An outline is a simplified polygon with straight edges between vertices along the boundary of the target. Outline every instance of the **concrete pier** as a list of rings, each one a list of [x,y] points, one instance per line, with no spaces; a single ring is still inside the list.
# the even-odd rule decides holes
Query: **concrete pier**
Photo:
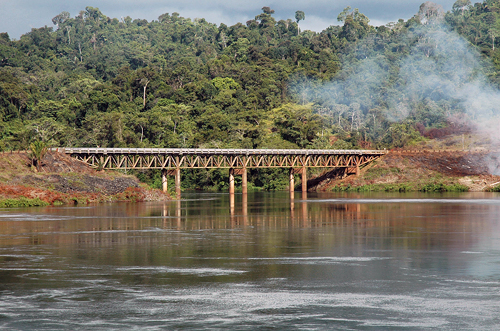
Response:
[[[248,186],[247,171],[246,167],[245,166],[242,170],[242,192],[243,194],[247,194],[248,190]]]
[[[181,175],[180,168],[176,168],[175,171],[175,180],[176,194],[177,198],[180,198],[181,194]]]
[[[302,175],[301,181],[302,187],[302,192],[307,192],[307,169],[306,167],[302,167],[302,171],[301,175]]]
[[[235,182],[234,172],[235,174],[234,168],[230,168],[229,171],[229,193],[232,195],[234,195],[235,191],[235,185],[234,180]]]
[[[164,193],[167,193],[168,191],[168,184],[167,179],[168,179],[167,175],[167,171],[168,170],[164,169],[162,171],[162,189]]]

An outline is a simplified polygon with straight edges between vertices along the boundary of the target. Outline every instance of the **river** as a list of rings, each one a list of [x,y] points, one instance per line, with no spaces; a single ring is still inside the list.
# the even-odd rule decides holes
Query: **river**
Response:
[[[372,194],[296,193],[292,201],[288,193],[259,193],[231,197],[227,194],[207,193],[186,193],[182,200],[163,203],[120,203],[75,207],[50,207],[22,209],[5,209],[0,212],[0,329],[13,330],[429,330],[498,330],[500,326],[500,195],[491,193],[434,195],[424,194]]]

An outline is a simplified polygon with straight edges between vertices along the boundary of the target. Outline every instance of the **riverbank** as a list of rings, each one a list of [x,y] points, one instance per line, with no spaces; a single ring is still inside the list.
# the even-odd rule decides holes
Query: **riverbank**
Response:
[[[48,152],[45,156],[39,170],[32,166],[30,155],[25,152],[0,153],[0,207],[13,207],[70,204],[82,204],[118,201],[159,201],[166,200],[170,198],[159,190],[151,189],[138,181],[135,177],[112,171],[104,172],[98,172],[87,165],[68,156],[57,152]]]
[[[352,191],[363,192],[372,191],[405,192],[415,191],[428,192],[461,192],[498,191],[500,187],[500,176],[492,175],[492,167],[498,164],[497,156],[485,150],[462,151],[458,150],[435,150],[418,149],[414,150],[399,150],[391,151],[385,156],[362,169],[359,176],[350,176],[341,179],[335,178],[328,178],[318,189],[324,191]]]

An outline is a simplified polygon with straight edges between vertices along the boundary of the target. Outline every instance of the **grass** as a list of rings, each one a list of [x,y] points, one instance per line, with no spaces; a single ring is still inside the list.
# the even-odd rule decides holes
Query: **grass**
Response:
[[[336,192],[405,192],[418,191],[410,184],[370,184],[358,186],[344,185],[335,186],[332,190]]]
[[[333,188],[332,191],[337,192],[466,192],[470,190],[467,186],[460,184],[445,184],[441,182],[439,183],[428,183],[424,184],[407,182],[409,183],[387,184],[370,184],[358,186],[352,186],[349,184],[345,185],[341,184]]]
[[[430,183],[423,186],[419,189],[419,191],[424,192],[466,192],[470,190],[467,186],[460,184],[453,184],[447,185],[443,183]]]
[[[391,167],[393,168],[371,168],[366,171],[364,175],[364,179],[367,180],[372,180],[384,177],[388,175],[397,174],[401,173],[400,169],[396,167]]]
[[[0,200],[0,208],[13,208],[26,207],[43,206],[47,206],[50,204],[38,198],[36,198],[32,199],[24,197],[19,197],[21,198],[13,199],[12,198],[4,199]]]

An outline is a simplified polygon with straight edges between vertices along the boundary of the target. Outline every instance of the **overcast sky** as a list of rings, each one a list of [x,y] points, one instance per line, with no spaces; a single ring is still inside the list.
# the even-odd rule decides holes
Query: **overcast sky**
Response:
[[[331,25],[338,25],[337,16],[347,5],[356,8],[370,19],[370,24],[377,26],[396,21],[400,18],[407,20],[418,12],[418,8],[425,0],[317,0],[311,1],[285,0],[189,0],[22,0],[0,0],[0,32],[8,32],[12,39],[17,39],[34,28],[46,26],[52,27],[52,18],[63,11],[67,11],[74,17],[87,6],[98,7],[104,15],[113,18],[119,18],[128,16],[139,19],[156,20],[160,14],[178,12],[182,16],[188,18],[204,18],[208,21],[217,24],[224,23],[229,26],[239,22],[244,23],[262,12],[261,8],[266,5],[275,10],[274,16],[277,20],[281,19],[294,18],[295,11],[300,10],[305,12],[305,20],[300,23],[302,29],[307,29],[319,32]],[[433,1],[443,6],[444,10],[449,11],[456,0],[438,0]]]

